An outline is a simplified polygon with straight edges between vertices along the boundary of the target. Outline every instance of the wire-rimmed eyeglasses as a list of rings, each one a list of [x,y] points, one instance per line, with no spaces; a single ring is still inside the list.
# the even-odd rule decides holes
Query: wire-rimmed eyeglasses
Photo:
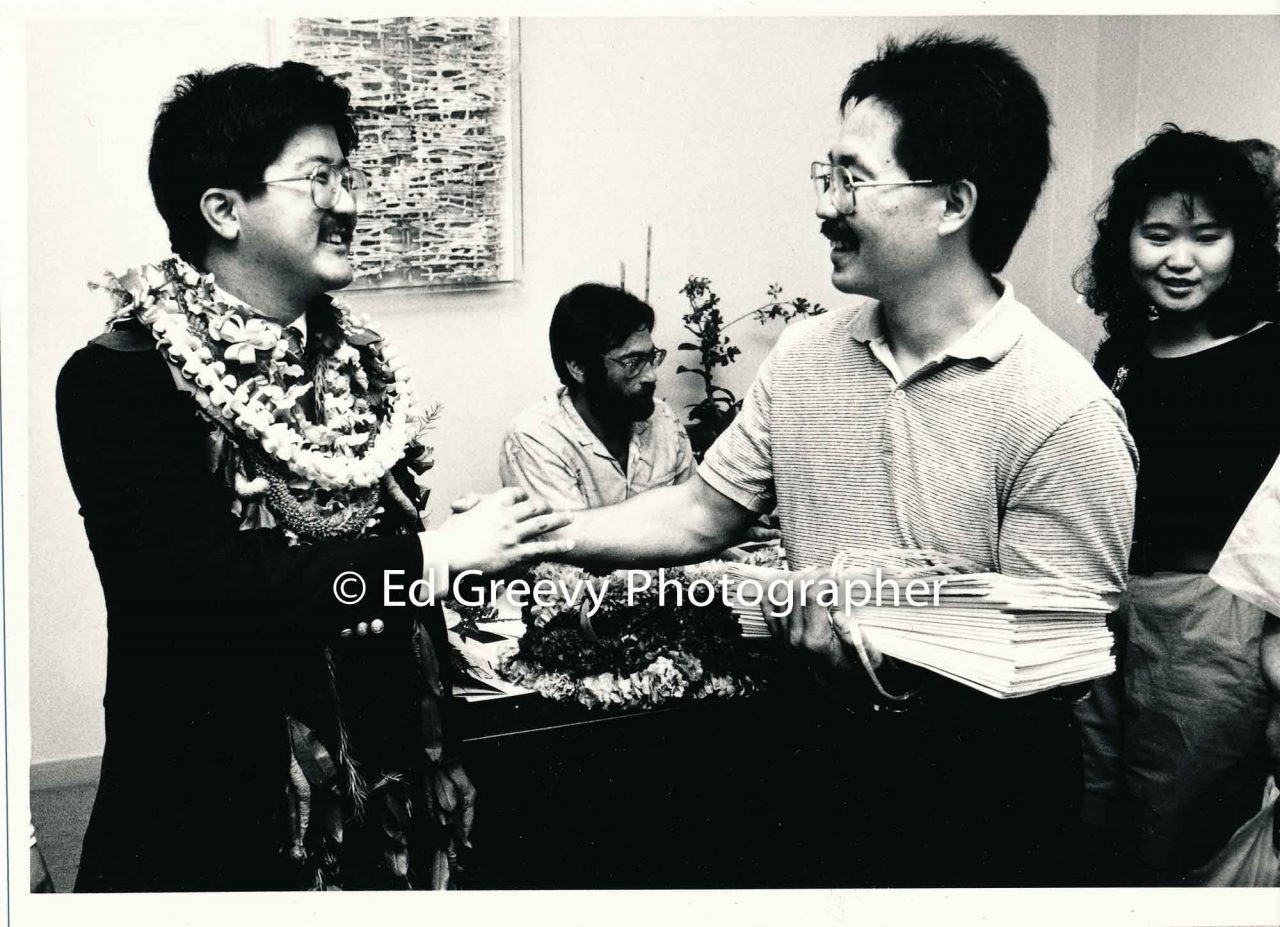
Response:
[[[605,355],[604,359],[618,365],[623,375],[628,378],[633,378],[639,375],[648,366],[656,367],[661,365],[667,355],[667,350],[659,348],[655,348],[650,351],[627,355],[620,358],[616,358]]]
[[[816,195],[820,198],[829,194],[837,211],[843,214],[853,214],[856,209],[856,194],[858,189],[872,187],[920,185],[932,185],[937,182],[930,180],[884,181],[855,181],[849,169],[843,165],[838,165],[822,161],[816,161],[811,164],[811,177]]]
[[[323,210],[332,209],[338,202],[340,189],[350,193],[357,211],[362,209],[368,199],[369,185],[369,177],[365,172],[357,168],[343,168],[320,163],[308,175],[259,181],[263,185],[302,181],[309,181],[312,200],[316,207]]]

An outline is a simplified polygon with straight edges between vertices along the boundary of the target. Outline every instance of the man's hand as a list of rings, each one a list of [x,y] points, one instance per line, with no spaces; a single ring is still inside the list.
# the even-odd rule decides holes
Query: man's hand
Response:
[[[774,638],[782,647],[814,664],[817,668],[839,676],[855,676],[858,670],[833,626],[826,603],[831,598],[830,585],[834,575],[829,568],[815,568],[795,574],[791,581],[792,593],[787,603],[777,607],[766,597],[762,603],[765,619]],[[824,605],[816,602],[821,588],[827,589],[823,596]]]
[[[441,555],[446,558],[453,574],[468,570],[496,573],[529,561],[543,559],[566,552],[572,548],[572,541],[565,539],[547,539],[543,536],[570,523],[574,515],[568,512],[554,512],[542,499],[530,498],[525,489],[505,488],[489,495],[470,494],[452,504],[453,515],[435,533]]]
[[[855,653],[862,652],[866,657],[866,663],[873,672],[880,670],[885,665],[885,658],[881,653],[862,633],[856,624],[858,605],[850,604],[848,600],[850,588],[847,582],[848,576],[842,577],[832,573],[834,580],[838,583],[837,604],[828,613],[833,631],[846,647]]]
[[[485,494],[473,492],[465,494],[452,502],[450,508],[452,514],[460,514],[468,511],[476,506],[485,496]]]
[[[751,525],[747,528],[744,543],[757,543],[775,541],[780,541],[782,537],[781,530],[777,528],[768,526],[757,522]]]
[[[847,604],[848,587],[829,568],[817,568],[797,573],[792,581],[793,592],[789,605],[776,607],[766,598],[762,603],[766,621],[775,639],[790,652],[803,656],[816,669],[819,679],[838,700],[847,702],[855,681],[863,680],[879,692],[882,705],[904,703],[911,695],[903,679],[895,679],[887,690],[881,683],[884,671],[892,670],[895,676],[907,675],[901,665],[888,660],[860,631],[853,621],[840,619],[854,607]]]

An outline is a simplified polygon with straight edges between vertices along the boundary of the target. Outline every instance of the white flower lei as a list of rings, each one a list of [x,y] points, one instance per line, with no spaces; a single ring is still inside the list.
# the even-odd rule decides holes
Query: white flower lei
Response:
[[[207,417],[224,428],[237,430],[269,456],[283,463],[295,477],[318,489],[355,490],[373,488],[404,455],[406,448],[421,438],[427,419],[415,404],[410,375],[385,339],[375,350],[392,374],[386,393],[388,412],[382,420],[351,394],[351,381],[367,388],[367,373],[361,368],[359,352],[344,339],[312,382],[283,389],[284,378],[302,376],[302,368],[283,362],[288,348],[281,324],[254,315],[251,308],[216,286],[212,274],[202,274],[176,255],[156,265],[145,265],[119,277],[108,274],[105,288],[115,296],[119,308],[111,323],[133,317],[147,327]],[[308,423],[295,414],[296,401],[314,386],[328,418],[325,423]],[[335,304],[344,336],[365,327],[367,319],[349,320],[345,309]],[[193,327],[196,317],[206,324]]]

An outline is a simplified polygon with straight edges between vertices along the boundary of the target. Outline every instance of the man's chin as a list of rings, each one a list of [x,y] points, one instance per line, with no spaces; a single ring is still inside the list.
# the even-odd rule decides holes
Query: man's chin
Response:
[[[848,273],[843,273],[838,269],[833,271],[831,278],[833,286],[839,291],[846,294],[864,296],[874,298],[873,287],[866,281]]]
[[[847,265],[836,264],[832,267],[831,278],[833,286],[838,290],[846,293],[855,292],[854,288],[857,284],[857,277]]]
[[[655,410],[655,403],[651,398],[643,404],[637,402],[631,409],[633,421],[638,422],[648,421]]]
[[[328,291],[340,290],[350,285],[354,280],[354,273],[349,264],[344,270],[331,272],[324,275],[325,290]]]

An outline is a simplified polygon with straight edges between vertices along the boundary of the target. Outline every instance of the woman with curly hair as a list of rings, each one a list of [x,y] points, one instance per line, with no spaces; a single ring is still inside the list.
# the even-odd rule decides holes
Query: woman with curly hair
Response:
[[[1115,617],[1120,671],[1098,685],[1080,711],[1085,737],[1085,821],[1120,853],[1121,867],[1101,878],[1143,884],[1180,884],[1258,810],[1268,770],[1264,737],[1269,697],[1260,670],[1260,639],[1267,614],[1216,585],[1206,575],[1243,510],[1280,452],[1280,328],[1277,324],[1280,260],[1275,243],[1276,217],[1262,181],[1244,154],[1225,140],[1167,125],[1115,171],[1111,191],[1096,213],[1097,240],[1076,281],[1086,303],[1104,319],[1106,334],[1094,366],[1123,404],[1141,458],[1129,588]]]

